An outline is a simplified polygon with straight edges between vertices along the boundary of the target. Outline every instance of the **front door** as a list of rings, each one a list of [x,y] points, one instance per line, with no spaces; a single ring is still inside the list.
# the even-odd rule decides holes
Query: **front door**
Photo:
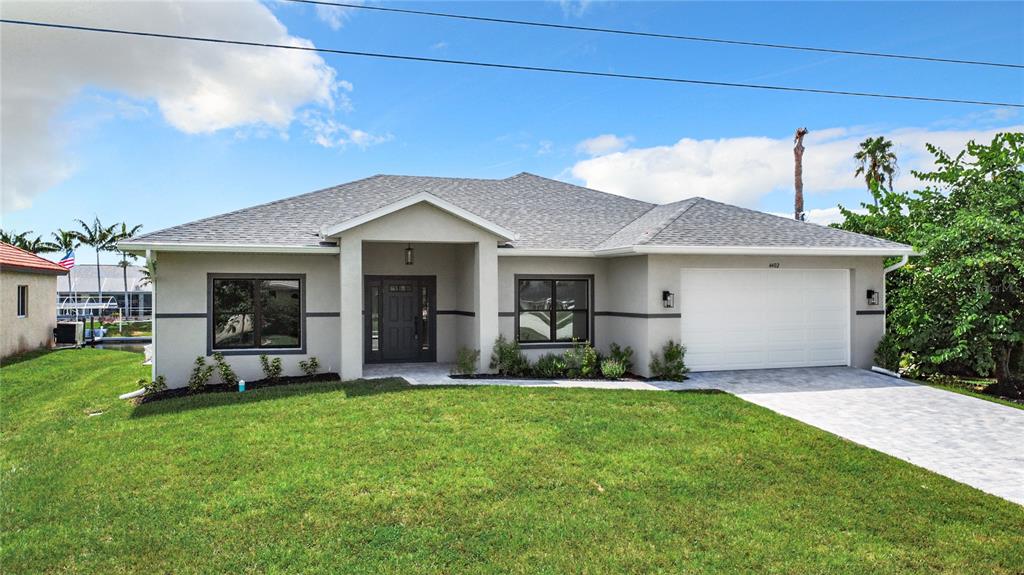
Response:
[[[427,362],[436,360],[435,291],[436,281],[434,276],[393,277],[389,276],[367,276],[365,294],[365,358],[367,363],[384,362]]]

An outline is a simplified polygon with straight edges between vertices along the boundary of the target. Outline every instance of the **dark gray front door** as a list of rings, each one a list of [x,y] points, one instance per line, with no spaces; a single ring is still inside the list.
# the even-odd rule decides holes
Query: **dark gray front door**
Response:
[[[388,277],[384,276],[366,276],[365,358],[367,362],[393,362],[436,361],[436,353],[434,343],[436,334],[435,319],[435,276]]]

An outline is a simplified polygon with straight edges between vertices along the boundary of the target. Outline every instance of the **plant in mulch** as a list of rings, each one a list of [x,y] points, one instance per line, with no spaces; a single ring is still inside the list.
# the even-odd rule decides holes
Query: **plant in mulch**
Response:
[[[600,360],[599,355],[595,348],[588,342],[584,342],[574,339],[571,349],[565,352],[564,359],[566,366],[566,375],[571,378],[591,378],[599,375],[599,364]]]
[[[633,363],[632,358],[635,351],[629,346],[621,347],[616,343],[610,343],[609,352],[609,357],[619,362],[623,367],[625,372],[630,372],[633,367]]]
[[[222,383],[230,387],[238,386],[238,378],[231,366],[227,363],[223,354],[219,352],[213,354],[213,358],[216,363],[216,367]]]
[[[670,339],[663,347],[660,356],[652,352],[649,366],[651,373],[653,379],[658,379],[672,381],[681,381],[686,378],[686,374],[689,370],[685,365],[684,359],[685,353],[685,346],[677,343]]]
[[[167,388],[166,381],[163,375],[158,375],[156,379],[147,383],[144,379],[139,379],[137,384],[141,386],[144,391],[143,393],[143,397],[152,397],[159,393],[164,392]]]
[[[276,357],[271,360],[267,354],[261,354],[259,357],[262,369],[266,379],[273,381],[279,379],[283,370],[280,357]]]
[[[534,366],[534,374],[543,378],[555,378],[564,377],[566,373],[566,363],[564,359],[561,355],[550,353],[540,356]]]
[[[875,351],[874,356],[875,365],[891,371],[897,371],[900,366],[901,352],[898,341],[894,335],[890,333],[886,333],[881,339],[878,344]]]
[[[311,356],[308,360],[304,360],[299,362],[299,367],[303,374],[307,376],[312,376],[316,374],[319,369],[319,364],[318,360],[315,356]]]
[[[619,360],[612,358],[608,358],[601,362],[601,372],[604,377],[611,380],[616,380],[620,378],[625,374],[626,370],[625,366]]]
[[[473,375],[476,371],[480,353],[479,349],[472,349],[465,347],[460,347],[457,351],[455,364],[452,369],[452,374],[457,375]]]
[[[191,393],[199,393],[208,383],[212,376],[215,366],[206,364],[205,357],[199,355],[195,361],[195,366],[190,376],[188,383],[188,388]]]
[[[508,341],[503,335],[499,335],[494,345],[491,357],[490,368],[496,370],[500,375],[517,377],[528,374],[530,369],[530,365],[528,360],[520,349],[518,341]]]

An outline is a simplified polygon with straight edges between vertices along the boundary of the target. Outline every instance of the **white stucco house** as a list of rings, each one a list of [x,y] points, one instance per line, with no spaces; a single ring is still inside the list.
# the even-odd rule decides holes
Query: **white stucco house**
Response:
[[[361,377],[365,364],[384,362],[452,362],[459,347],[479,349],[483,372],[498,334],[518,340],[531,358],[580,338],[605,351],[611,342],[634,347],[636,370],[645,375],[650,354],[671,338],[687,345],[687,364],[694,370],[841,365],[868,367],[884,326],[884,257],[912,254],[910,246],[697,198],[656,205],[524,173],[499,180],[380,175],[150,233],[119,244],[122,249],[157,259],[154,293],[154,375],[164,375],[170,387],[185,385],[195,358],[222,351],[242,378],[260,378],[259,353],[282,357],[286,373],[298,373],[297,362],[316,355],[323,369],[340,373],[346,379]]]

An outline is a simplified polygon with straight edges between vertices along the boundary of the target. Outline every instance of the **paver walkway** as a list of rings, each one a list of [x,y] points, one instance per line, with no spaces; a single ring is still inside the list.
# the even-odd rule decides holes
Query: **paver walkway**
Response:
[[[863,370],[846,367],[780,369],[693,373],[685,382],[590,382],[550,380],[478,380],[452,379],[447,376],[448,366],[436,364],[366,366],[366,377],[400,376],[415,385],[461,384],[476,385],[502,385],[654,390],[719,389],[779,413],[1017,503],[1024,506],[1024,410],[908,382]]]

